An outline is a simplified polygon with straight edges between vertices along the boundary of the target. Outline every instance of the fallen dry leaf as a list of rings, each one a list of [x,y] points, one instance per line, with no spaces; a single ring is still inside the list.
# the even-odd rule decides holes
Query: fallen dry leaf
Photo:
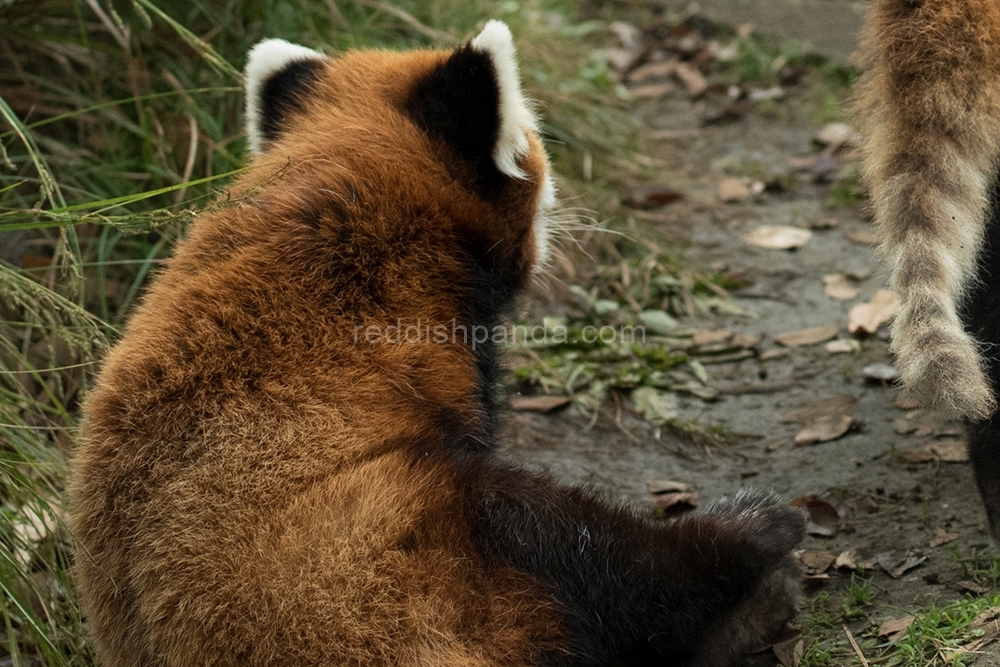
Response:
[[[749,179],[743,178],[727,178],[720,181],[718,188],[718,194],[719,198],[722,202],[731,203],[741,202],[746,200],[751,196]]]
[[[826,526],[835,526],[839,525],[840,519],[840,514],[837,508],[832,504],[813,495],[809,495],[793,499],[790,503],[793,506],[805,508],[809,514],[811,521],[817,525]]]
[[[762,248],[788,250],[795,249],[805,245],[810,239],[812,235],[810,230],[787,226],[772,226],[768,225],[757,228],[743,237],[747,243]],[[720,183],[720,198],[722,185]],[[747,196],[749,196],[749,187]]]
[[[705,78],[697,68],[686,62],[681,62],[676,65],[674,72],[677,77],[686,86],[689,96],[693,98],[701,95],[708,89],[708,84]]]
[[[839,122],[831,122],[820,129],[815,136],[816,141],[823,146],[832,144],[843,145],[847,145],[851,143],[856,143],[858,136],[856,132],[847,124]]]
[[[955,583],[955,587],[962,591],[978,595],[984,595],[991,590],[987,587],[979,584],[973,581],[963,580]]]
[[[927,560],[927,557],[921,554],[909,552],[901,560],[897,557],[894,557],[892,553],[884,554],[879,558],[878,563],[892,578],[898,579]]]
[[[538,396],[512,396],[510,399],[511,408],[516,411],[547,413],[551,412],[570,403],[573,398],[566,396],[552,396],[540,395]]]
[[[915,619],[912,615],[905,615],[901,617],[887,620],[880,624],[878,632],[878,638],[887,638],[890,642],[894,642],[906,634],[907,629],[911,626]]]
[[[827,352],[832,354],[843,353],[851,353],[858,352],[861,348],[860,344],[857,340],[851,339],[837,339],[827,343],[824,347]]]
[[[963,462],[968,461],[968,451],[966,443],[961,440],[942,440],[932,442],[918,449],[902,451],[901,457],[904,462],[911,463],[921,463],[934,461],[949,462]]]
[[[787,356],[791,351],[787,348],[777,348],[765,351],[759,354],[759,358],[762,360],[770,360],[779,359]]]
[[[848,570],[852,571],[863,570],[871,570],[874,565],[860,560],[856,551],[852,549],[841,552],[837,557],[834,563],[834,568],[838,570]]]
[[[630,48],[612,48],[604,50],[604,57],[611,69],[615,71],[620,77],[635,67],[647,54],[647,50],[640,46]]]
[[[805,643],[803,637],[796,637],[777,644],[773,645],[772,650],[783,667],[799,667],[802,658],[804,654]]]
[[[781,417],[782,422],[806,423],[823,417],[845,415],[852,415],[856,406],[858,399],[851,394],[839,394],[834,396],[785,413]]]
[[[644,210],[658,208],[675,202],[685,198],[684,193],[665,185],[635,187],[624,199],[623,203],[632,208]]]
[[[794,441],[796,446],[807,446],[822,442],[832,441],[844,435],[850,430],[854,419],[848,415],[833,415],[819,418],[807,423],[804,427],[795,437]]]
[[[825,294],[839,300],[845,301],[853,299],[859,294],[860,288],[853,284],[853,283],[846,274],[841,272],[834,274],[823,276],[824,288]]]
[[[801,562],[808,572],[812,574],[822,574],[835,562],[836,558],[832,553],[825,551],[804,551],[799,558]]]
[[[636,68],[628,74],[628,81],[632,83],[636,83],[650,79],[666,77],[674,73],[679,62],[677,58],[662,61],[647,63]]]
[[[619,40],[620,45],[624,48],[634,48],[640,44],[643,33],[641,29],[634,25],[623,21],[616,21],[609,24],[607,27]]]
[[[887,364],[881,363],[877,363],[866,366],[862,369],[862,375],[866,380],[883,383],[891,383],[898,379],[899,375],[895,368]]]
[[[662,83],[656,83],[637,86],[629,89],[629,93],[633,98],[650,99],[654,99],[664,97],[670,94],[676,88],[671,82],[664,82]]]
[[[852,334],[874,334],[880,325],[893,317],[899,309],[899,301],[897,296],[889,290],[879,290],[869,302],[853,306],[849,312],[848,329]]]
[[[933,548],[953,541],[959,537],[958,532],[950,532],[940,528],[936,528],[934,538],[930,541],[929,546]]]
[[[817,159],[817,155],[808,155],[810,156],[790,157],[786,160],[786,164],[789,168],[797,170],[811,170]]]
[[[698,496],[697,492],[674,492],[657,494],[652,497],[652,503],[655,508],[667,514],[674,514],[689,511],[698,507]]]
[[[692,490],[690,485],[685,483],[669,480],[655,480],[647,483],[648,491],[653,495],[665,493],[688,492]]]
[[[793,347],[817,344],[834,338],[839,333],[839,325],[835,324],[813,327],[805,329],[781,334],[775,338],[778,343],[787,347]]]
[[[919,424],[914,420],[907,417],[902,417],[894,420],[893,423],[893,428],[896,433],[902,435],[911,433],[915,431],[919,428]]]
[[[731,340],[734,336],[733,332],[725,330],[710,330],[700,329],[694,331],[692,335],[692,341],[693,345],[699,346],[727,342]]]
[[[752,336],[737,332],[732,339],[732,344],[737,347],[748,349],[754,348],[758,346],[761,340],[759,336]]]
[[[849,232],[845,234],[845,238],[852,243],[859,245],[875,245],[877,242],[877,238],[873,233],[865,231],[860,231],[858,232]]]
[[[931,443],[931,450],[944,462],[964,462],[969,460],[967,443],[962,440],[941,440]]]

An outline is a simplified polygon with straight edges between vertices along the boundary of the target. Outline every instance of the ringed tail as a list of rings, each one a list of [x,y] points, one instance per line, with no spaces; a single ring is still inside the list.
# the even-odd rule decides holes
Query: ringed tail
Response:
[[[880,251],[889,262],[890,284],[902,303],[892,327],[892,346],[904,384],[924,406],[954,418],[983,419],[992,414],[998,403],[984,371],[983,350],[963,325],[960,313],[963,299],[975,281],[1000,153],[1000,3],[995,0],[878,0],[873,3],[863,40],[866,61],[855,108],[864,141],[863,177],[868,186],[879,231]]]

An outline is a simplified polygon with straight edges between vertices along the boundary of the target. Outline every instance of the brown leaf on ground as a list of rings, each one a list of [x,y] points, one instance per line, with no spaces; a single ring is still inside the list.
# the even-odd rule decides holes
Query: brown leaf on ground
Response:
[[[694,509],[698,506],[698,492],[671,492],[669,493],[661,493],[653,496],[651,501],[655,508],[666,514],[675,514],[685,512]]]
[[[979,584],[973,581],[964,580],[956,583],[955,587],[962,591],[978,595],[984,595],[991,590],[987,587]]]
[[[550,396],[540,395],[538,396],[512,396],[510,399],[511,408],[516,411],[534,412],[541,413],[549,413],[572,402],[572,397],[562,396]]]
[[[636,68],[629,73],[627,78],[630,83],[637,83],[652,79],[667,77],[674,73],[679,63],[679,59],[675,57],[667,60],[647,63]]]
[[[808,155],[810,156],[790,157],[786,161],[786,165],[790,168],[796,170],[811,170],[817,159],[818,155]]]
[[[796,446],[807,446],[822,442],[832,441],[844,435],[850,430],[854,419],[848,415],[833,415],[818,418],[807,423],[804,427],[795,437],[794,441]]]
[[[732,343],[734,346],[746,349],[756,348],[759,344],[761,340],[759,336],[752,336],[738,332],[732,337]]]
[[[886,620],[880,624],[878,632],[878,637],[887,639],[891,642],[895,642],[906,634],[907,629],[911,626],[915,619],[912,615],[905,615],[898,618]]]
[[[831,122],[820,129],[815,136],[815,140],[820,144],[824,146],[834,144],[842,146],[856,143],[858,139],[858,135],[849,125],[839,122]]]
[[[780,334],[775,338],[778,343],[787,347],[794,347],[808,345],[812,345],[824,342],[836,337],[839,331],[839,325],[835,324],[812,327],[806,329]]]
[[[935,461],[954,463],[968,461],[968,453],[967,444],[962,440],[941,440],[931,442],[917,449],[903,451],[901,457],[904,462],[911,463],[921,463]]]
[[[729,342],[734,336],[733,332],[726,330],[714,330],[698,329],[693,332],[692,337],[692,341],[693,345],[698,346]]]
[[[969,460],[967,443],[964,440],[951,439],[947,440],[941,440],[931,443],[930,447],[935,454],[944,462],[965,462]]]
[[[684,199],[684,193],[665,185],[656,185],[652,186],[642,186],[634,188],[623,200],[624,204],[632,208],[647,210],[661,207],[675,202]]]
[[[827,275],[823,277],[824,286],[824,293],[836,299],[844,301],[856,298],[861,289],[853,283],[844,272]]]
[[[782,422],[806,423],[823,417],[845,415],[852,415],[859,399],[849,394],[839,394],[834,396],[785,413],[781,417]]]
[[[854,339],[839,339],[828,342],[824,347],[827,352],[832,354],[843,353],[852,353],[860,351],[860,343]]]
[[[799,556],[799,560],[810,574],[822,574],[835,562],[836,558],[832,553],[825,551],[805,551]]]
[[[640,46],[629,48],[612,48],[604,51],[606,61],[611,69],[615,71],[620,79],[628,72],[634,68],[647,56],[647,48]]]
[[[886,290],[879,290],[869,302],[856,305],[849,311],[848,330],[853,334],[874,334],[880,325],[889,320],[897,313],[900,304],[898,298],[893,292]]]
[[[898,379],[899,375],[895,368],[887,364],[881,363],[866,365],[862,370],[862,374],[865,379],[873,382],[890,383]]]
[[[840,519],[840,514],[837,508],[827,501],[820,499],[814,495],[809,495],[793,499],[790,504],[793,506],[805,508],[809,514],[811,522],[821,526],[835,526],[839,525]]]
[[[791,351],[787,348],[777,348],[769,350],[760,353],[759,358],[762,360],[770,360],[779,359],[787,356]]]
[[[700,96],[707,90],[708,84],[704,76],[697,68],[686,62],[681,62],[676,65],[674,72],[677,78],[684,84],[688,91],[689,96],[693,98]]]
[[[898,409],[905,410],[913,410],[920,407],[919,402],[914,398],[904,391],[895,399],[894,404]]]
[[[871,570],[874,565],[860,560],[856,551],[852,549],[841,552],[837,557],[834,563],[834,568],[838,570],[847,570],[851,571],[864,570]]]
[[[751,195],[749,179],[743,178],[727,178],[720,181],[718,188],[718,196],[721,201],[727,203],[737,203],[747,200]]]
[[[805,642],[803,637],[797,637],[775,644],[772,648],[775,655],[783,667],[799,667],[802,658],[804,654]]]
[[[808,230],[795,227],[766,225],[752,231],[743,237],[747,243],[761,248],[787,250],[795,249],[805,245],[810,239],[813,233]],[[747,191],[746,197],[749,197],[749,188],[746,185]],[[720,198],[722,191],[722,184],[720,184]]]
[[[647,483],[647,488],[650,493],[654,495],[666,493],[689,492],[693,488],[688,484],[670,480],[655,480]]]
[[[930,541],[929,546],[933,548],[953,541],[959,537],[959,533],[947,531],[941,528],[936,528],[934,538]]]
[[[646,99],[654,99],[664,97],[670,94],[676,88],[671,82],[663,82],[661,83],[655,83],[636,86],[629,89],[629,93],[633,98]]]
[[[860,231],[856,232],[849,232],[845,234],[845,238],[852,243],[859,245],[867,245],[869,246],[877,244],[877,238],[873,233],[865,231]]]
[[[894,557],[892,553],[883,555],[879,560],[879,564],[893,579],[898,579],[911,570],[917,567],[927,560],[927,556],[917,553],[908,552],[902,559]]]

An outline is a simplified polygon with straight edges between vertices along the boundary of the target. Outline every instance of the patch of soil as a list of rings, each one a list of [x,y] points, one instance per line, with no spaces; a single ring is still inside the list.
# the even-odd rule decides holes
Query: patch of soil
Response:
[[[648,484],[661,479],[690,484],[702,505],[747,486],[773,489],[789,499],[816,496],[834,506],[839,515],[806,538],[803,549],[838,554],[852,549],[869,568],[861,575],[870,579],[875,603],[848,626],[857,633],[870,623],[901,616],[900,610],[946,602],[969,592],[966,560],[996,553],[988,535],[984,513],[968,463],[937,455],[903,455],[908,451],[965,437],[955,425],[928,422],[903,402],[897,407],[899,392],[886,381],[866,378],[866,367],[891,363],[884,326],[874,335],[857,340],[847,332],[848,312],[883,288],[886,280],[868,241],[873,230],[860,205],[831,209],[825,203],[832,186],[813,183],[807,174],[785,192],[765,193],[722,204],[718,188],[730,166],[751,164],[769,174],[788,174],[790,159],[817,154],[814,138],[821,126],[814,104],[797,96],[781,101],[767,113],[749,113],[729,123],[705,124],[706,101],[692,100],[680,90],[663,98],[643,101],[635,110],[646,126],[666,138],[656,144],[656,157],[666,165],[655,182],[686,193],[684,198],[635,215],[639,225],[661,238],[674,239],[687,257],[750,283],[734,294],[737,305],[756,313],[756,317],[713,316],[682,322],[693,329],[724,329],[762,339],[755,357],[707,366],[709,385],[720,390],[719,399],[709,402],[690,396],[679,397],[679,417],[739,435],[735,445],[699,445],[666,429],[656,430],[627,406],[608,400],[596,422],[568,411],[547,414],[512,412],[507,427],[508,454],[528,465],[548,469],[567,482],[587,484],[653,512]],[[782,418],[791,411],[843,394],[854,398],[845,435],[803,447],[794,443],[804,424]],[[786,225],[813,230],[810,240],[796,251],[768,249],[749,244],[743,237],[763,225]],[[784,348],[775,341],[783,333],[835,323],[850,352],[828,353],[824,342]],[[858,295],[842,301],[824,293],[824,276],[847,273]],[[830,569],[815,589],[836,598],[849,585],[852,573]],[[777,665],[772,653],[756,657],[754,664]]]

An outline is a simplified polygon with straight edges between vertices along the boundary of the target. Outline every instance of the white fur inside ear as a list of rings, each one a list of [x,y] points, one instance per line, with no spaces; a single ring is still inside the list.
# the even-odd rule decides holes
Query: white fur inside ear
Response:
[[[500,102],[500,126],[497,143],[493,150],[494,163],[501,172],[514,178],[524,178],[526,174],[518,167],[517,160],[529,151],[529,144],[526,134],[537,130],[537,121],[522,93],[519,71],[512,36],[508,27],[500,21],[491,20],[471,43],[473,49],[487,54],[491,57],[497,77]]]
[[[324,60],[325,56],[317,51],[279,39],[267,39],[254,46],[249,53],[245,69],[246,105],[246,128],[250,150],[254,155],[263,152],[265,138],[261,129],[262,123],[261,96],[265,85],[270,77],[281,71],[290,64],[305,60]]]

